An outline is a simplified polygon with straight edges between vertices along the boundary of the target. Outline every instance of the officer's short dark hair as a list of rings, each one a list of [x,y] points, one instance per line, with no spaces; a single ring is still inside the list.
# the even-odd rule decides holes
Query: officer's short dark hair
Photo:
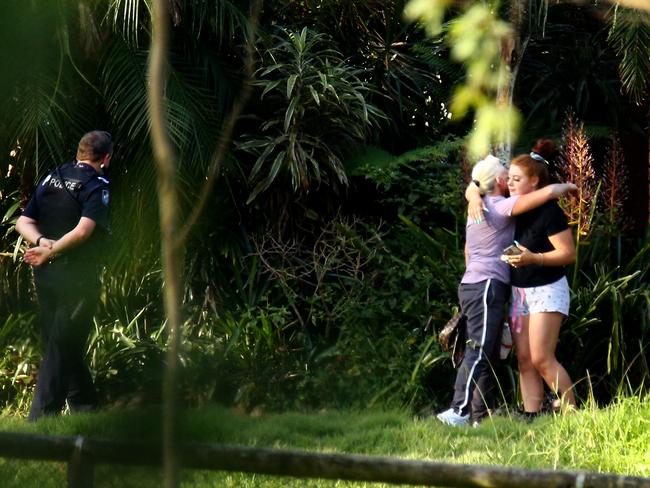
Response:
[[[94,162],[102,160],[105,155],[112,154],[113,148],[112,138],[111,134],[105,131],[91,131],[84,135],[79,142],[76,158],[79,160],[88,160]]]

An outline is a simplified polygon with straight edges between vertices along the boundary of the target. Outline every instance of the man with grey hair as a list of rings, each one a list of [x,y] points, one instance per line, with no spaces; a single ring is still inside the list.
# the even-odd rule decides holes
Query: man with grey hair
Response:
[[[113,150],[111,134],[103,131],[93,131],[84,135],[80,140],[75,161],[56,168],[40,182],[26,208],[16,223],[16,229],[26,241],[34,245],[25,254],[24,260],[34,267],[34,278],[40,313],[41,328],[44,345],[44,356],[40,366],[34,397],[28,420],[35,420],[43,415],[55,415],[60,413],[66,401],[73,412],[93,409],[98,402],[91,375],[84,361],[85,344],[93,323],[92,319],[100,294],[99,270],[108,228],[108,211],[110,200],[109,181],[106,176]]]

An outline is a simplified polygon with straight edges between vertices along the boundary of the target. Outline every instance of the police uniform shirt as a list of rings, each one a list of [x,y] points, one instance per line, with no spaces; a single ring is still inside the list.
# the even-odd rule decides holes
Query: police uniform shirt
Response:
[[[94,168],[89,165],[81,163],[69,163],[51,172],[39,184],[34,194],[22,215],[36,220],[39,230],[45,237],[56,240],[75,228],[81,217],[86,217],[94,221],[97,226],[88,240],[77,247],[65,252],[66,260],[71,264],[85,267],[97,259],[101,242],[108,230],[109,222],[109,205],[110,199],[109,180],[96,172]]]

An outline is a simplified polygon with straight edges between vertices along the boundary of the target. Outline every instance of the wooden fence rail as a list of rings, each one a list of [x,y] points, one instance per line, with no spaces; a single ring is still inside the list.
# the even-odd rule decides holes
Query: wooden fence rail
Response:
[[[533,470],[493,466],[465,465],[400,459],[391,457],[307,452],[290,450],[216,445],[196,443],[186,443],[179,447],[182,468],[245,472],[292,477],[333,479],[417,485],[455,487],[552,488],[570,487],[583,488],[650,488],[650,478],[637,477],[579,471]],[[94,464],[118,464],[148,466],[160,466],[162,461],[161,443],[94,439],[80,436],[66,437],[0,432],[0,457],[68,462],[68,485],[72,488],[93,486]]]

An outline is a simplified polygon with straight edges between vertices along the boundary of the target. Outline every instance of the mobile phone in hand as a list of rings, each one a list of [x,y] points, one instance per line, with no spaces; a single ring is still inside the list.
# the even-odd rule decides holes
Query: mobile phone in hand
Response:
[[[504,249],[502,254],[506,256],[510,256],[523,254],[522,253],[522,251],[517,245],[513,244]]]
[[[501,261],[508,262],[508,256],[513,256],[522,254],[523,251],[518,247],[518,246],[516,242],[515,244],[511,245],[504,249],[502,254],[500,257]]]

